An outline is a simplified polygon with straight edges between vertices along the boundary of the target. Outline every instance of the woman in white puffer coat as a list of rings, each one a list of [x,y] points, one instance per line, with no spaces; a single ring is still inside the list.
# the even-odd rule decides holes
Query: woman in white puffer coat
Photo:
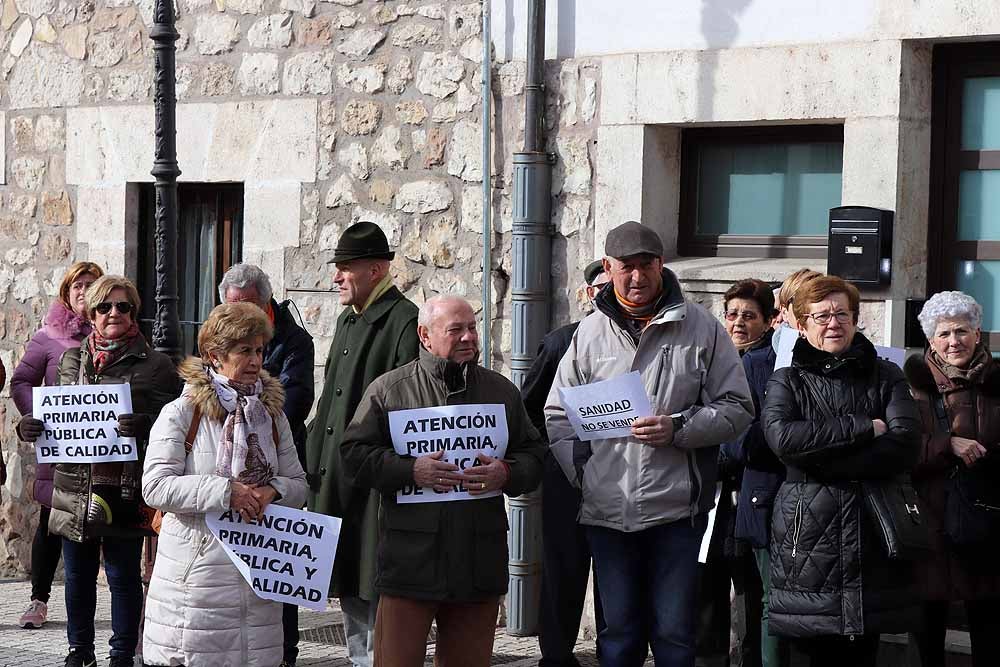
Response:
[[[152,430],[143,473],[143,494],[148,505],[164,511],[155,564],[147,596],[143,640],[143,658],[145,665],[199,667],[276,667],[282,660],[282,604],[257,597],[206,526],[205,515],[233,509],[247,518],[259,516],[270,502],[301,508],[306,496],[305,475],[298,460],[288,422],[282,411],[284,393],[279,382],[262,370],[262,352],[273,331],[266,314],[253,304],[237,303],[217,306],[202,326],[198,340],[201,358],[188,358],[178,369],[186,384],[181,397],[164,407]]]

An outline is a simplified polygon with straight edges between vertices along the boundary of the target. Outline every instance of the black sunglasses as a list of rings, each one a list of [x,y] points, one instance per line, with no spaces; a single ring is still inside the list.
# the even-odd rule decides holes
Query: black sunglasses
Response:
[[[116,309],[119,314],[129,314],[132,310],[133,307],[131,303],[126,301],[122,301],[118,302],[101,302],[94,307],[95,311],[103,315],[109,314],[113,307]]]

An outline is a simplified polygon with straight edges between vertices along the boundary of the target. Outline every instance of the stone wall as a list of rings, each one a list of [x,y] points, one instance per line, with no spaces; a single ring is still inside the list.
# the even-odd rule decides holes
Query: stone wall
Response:
[[[178,152],[183,181],[242,181],[245,185],[245,259],[258,262],[273,276],[278,294],[294,298],[317,345],[319,378],[339,312],[327,262],[340,232],[354,221],[369,220],[381,225],[398,251],[392,268],[398,285],[417,303],[439,292],[460,293],[481,308],[482,202],[481,16],[479,3],[354,0],[178,0]],[[79,259],[94,259],[114,271],[134,275],[136,248],[153,240],[136,238],[137,204],[128,183],[152,181],[152,45],[149,38],[153,0],[3,0],[0,21],[0,261],[0,356],[10,375],[44,315],[67,265]],[[558,156],[553,192],[555,236],[553,246],[554,326],[580,314],[579,274],[593,251],[593,170],[601,75],[598,61],[571,60],[548,63],[546,118],[550,150]],[[511,153],[523,145],[525,67],[523,62],[493,64],[493,207],[492,268],[494,365],[506,372],[510,346],[508,278],[511,272]],[[6,388],[0,396],[0,421],[9,476],[0,508],[0,570],[26,570],[37,509],[29,500],[35,456],[12,435],[17,414]]]

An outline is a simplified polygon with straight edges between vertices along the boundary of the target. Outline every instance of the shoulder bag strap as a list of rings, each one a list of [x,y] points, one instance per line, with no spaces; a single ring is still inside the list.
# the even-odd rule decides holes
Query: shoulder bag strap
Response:
[[[184,446],[186,456],[192,451],[197,433],[199,428],[202,416],[200,408],[196,406],[193,413],[191,422],[185,438]]]

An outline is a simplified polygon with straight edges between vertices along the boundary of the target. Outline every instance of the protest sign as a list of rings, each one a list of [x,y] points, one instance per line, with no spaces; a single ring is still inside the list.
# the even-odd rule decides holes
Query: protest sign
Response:
[[[118,415],[132,413],[130,385],[126,383],[110,385],[71,385],[33,388],[32,414],[44,424],[43,433],[35,443],[37,462],[42,463],[92,463],[131,461],[138,460],[135,438],[118,436]]]
[[[317,611],[325,611],[341,522],[340,518],[270,504],[260,519],[246,523],[238,512],[229,509],[220,515],[206,514],[206,524],[246,581],[258,597],[301,606]]]
[[[398,455],[416,457],[443,451],[442,461],[455,464],[462,470],[479,464],[478,455],[483,454],[499,459],[505,455],[509,437],[505,406],[501,404],[469,404],[394,411],[389,413],[389,423],[394,449]],[[402,504],[481,499],[501,495],[500,489],[471,496],[461,484],[446,492],[440,492],[433,489],[409,485],[397,492],[397,502]]]
[[[580,386],[559,388],[560,400],[570,423],[581,441],[631,437],[631,422],[640,417],[653,416],[652,407],[638,371],[633,372],[607,380]]]
[[[905,348],[899,348],[875,345],[876,353],[878,357],[895,364],[902,370],[906,357],[906,352]]]

